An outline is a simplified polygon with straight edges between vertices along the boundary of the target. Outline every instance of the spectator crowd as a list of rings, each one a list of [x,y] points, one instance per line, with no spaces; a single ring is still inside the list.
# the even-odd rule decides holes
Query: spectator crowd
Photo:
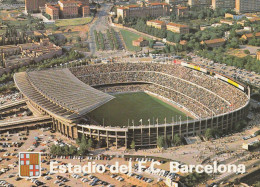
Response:
[[[115,63],[111,64],[105,64],[91,65],[78,68],[71,68],[70,70],[74,75],[87,84],[98,87],[100,85],[114,85],[100,88],[106,92],[112,92],[143,91],[148,91],[162,96],[175,102],[183,106],[197,115],[201,117],[209,117],[232,111],[245,105],[248,99],[246,94],[233,86],[207,74],[184,67],[178,64],[148,63]],[[122,83],[128,83],[123,85]]]

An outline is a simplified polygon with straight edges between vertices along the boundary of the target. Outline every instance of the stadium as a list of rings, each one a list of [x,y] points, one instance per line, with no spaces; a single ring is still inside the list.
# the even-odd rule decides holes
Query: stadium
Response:
[[[129,147],[132,141],[135,140],[135,146],[141,148],[145,147],[156,146],[158,137],[162,136],[173,138],[175,134],[185,137],[200,135],[208,128],[218,129],[227,132],[231,132],[239,121],[247,117],[250,97],[250,89],[241,83],[208,69],[184,62],[178,63],[151,63],[126,63],[98,64],[69,68],[22,72],[14,74],[14,79],[16,86],[24,96],[27,106],[34,115],[48,116],[51,120],[52,129],[74,140],[83,134],[96,140],[105,142],[107,147],[113,146],[120,147]]]

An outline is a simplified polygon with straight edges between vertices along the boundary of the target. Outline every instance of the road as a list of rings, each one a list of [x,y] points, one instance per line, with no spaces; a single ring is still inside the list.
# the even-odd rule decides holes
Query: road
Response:
[[[108,19],[108,14],[111,7],[111,5],[109,4],[101,4],[101,8],[98,11],[96,17],[97,17],[95,21],[90,25],[89,34],[89,38],[88,42],[89,42],[90,51],[91,55],[94,55],[96,52],[96,47],[95,43],[94,30],[102,31],[107,29],[109,28]]]
[[[236,176],[237,174],[233,172],[229,173],[226,173],[221,175],[217,178],[216,182],[221,183],[219,182],[224,181]],[[246,165],[246,171],[250,169],[250,167],[251,169],[253,165],[257,165],[257,167],[260,163],[260,160],[257,161],[252,163],[248,165]],[[236,165],[241,164],[241,161],[244,157],[243,158],[236,161],[237,162],[229,163],[230,164],[234,164]]]

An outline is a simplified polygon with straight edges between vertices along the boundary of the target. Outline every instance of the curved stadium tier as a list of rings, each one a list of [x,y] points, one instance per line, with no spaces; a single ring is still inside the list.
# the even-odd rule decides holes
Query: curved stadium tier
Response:
[[[236,124],[247,116],[250,97],[250,90],[244,85],[230,78],[207,69],[183,62],[181,64],[151,63],[124,63],[102,64],[84,66],[67,69],[48,70],[16,73],[14,77],[15,83],[18,88],[27,100],[27,104],[31,111],[36,111],[49,116],[53,119],[52,128],[57,131],[73,139],[77,138],[83,134],[94,139],[105,142],[108,147],[112,145],[128,147],[134,139],[136,147],[142,147],[155,146],[159,136],[172,137],[176,134],[183,136],[196,136],[204,133],[207,128],[213,128],[228,132],[233,130]],[[146,93],[150,98],[143,96],[134,96],[139,97],[139,101],[134,100],[132,101],[129,95],[124,96],[125,100],[119,93]],[[137,107],[141,110],[131,109],[137,113],[131,113],[130,106],[132,105]],[[146,112],[142,114],[142,105],[146,106],[146,102],[148,102]],[[162,104],[161,108],[157,108],[152,104],[156,102]],[[109,110],[114,112],[107,113]],[[172,118],[169,116],[173,113]]]

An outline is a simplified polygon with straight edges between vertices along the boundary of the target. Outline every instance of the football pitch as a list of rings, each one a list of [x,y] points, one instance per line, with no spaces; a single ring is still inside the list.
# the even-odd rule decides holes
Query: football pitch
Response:
[[[136,126],[141,124],[140,120],[142,119],[142,124],[147,125],[149,124],[148,120],[150,119],[150,124],[152,125],[157,123],[156,121],[157,117],[159,124],[164,124],[166,119],[167,123],[171,123],[173,118],[175,122],[176,119],[185,121],[187,118],[186,114],[185,114],[172,106],[154,97],[143,92],[136,93],[129,93],[119,94],[115,95],[116,98],[96,109],[88,114],[89,118],[90,117],[101,125],[105,124],[105,126],[129,126],[127,125],[133,126],[132,120]]]

